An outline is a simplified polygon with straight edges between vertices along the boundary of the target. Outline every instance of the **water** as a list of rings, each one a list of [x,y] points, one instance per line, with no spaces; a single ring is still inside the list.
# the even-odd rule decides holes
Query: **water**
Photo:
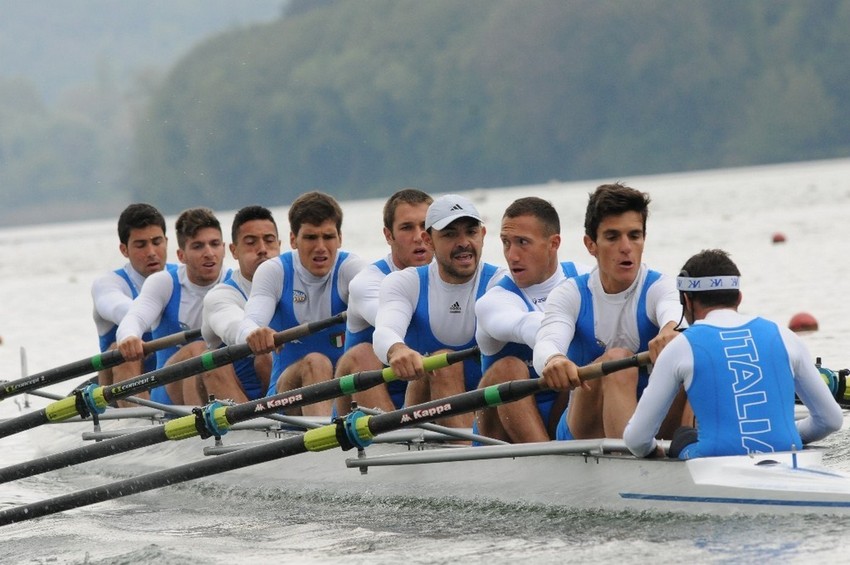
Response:
[[[0,563],[194,563],[198,562],[397,563],[506,563],[524,559],[535,563],[586,562],[757,562],[780,559],[786,562],[844,562],[840,544],[850,520],[770,517],[750,518],[687,517],[650,513],[581,512],[520,505],[481,505],[402,498],[336,497],[329,494],[294,494],[281,488],[261,491],[253,488],[188,483],[2,528]],[[820,330],[804,337],[813,353],[834,370],[850,365],[844,346],[850,338],[850,303],[842,296],[850,271],[845,252],[845,226],[850,208],[850,159],[630,178],[621,180],[652,195],[645,261],[654,268],[674,275],[690,255],[704,248],[721,247],[729,251],[743,272],[743,312],[757,313],[785,325],[796,312],[810,312],[819,322]],[[97,275],[122,264],[113,220],[0,230],[0,312],[0,378],[15,379],[21,377],[21,347],[25,349],[30,374],[95,354],[97,342],[91,317],[90,283]],[[581,241],[585,199],[598,181],[470,191],[490,229],[484,247],[485,260],[501,263],[497,224],[506,205],[520,196],[537,195],[553,201],[562,216],[561,258],[592,262]],[[115,480],[71,469],[0,486],[0,508],[36,501]],[[380,200],[344,203],[343,247],[373,259],[384,255],[387,249],[380,231]],[[3,466],[33,458],[35,449],[22,434],[1,439]],[[850,471],[847,429],[827,441],[835,448],[829,462]],[[0,402],[0,417],[15,416],[23,397]],[[51,386],[53,392],[66,393],[74,382]],[[787,236],[784,244],[772,244],[775,231]],[[233,212],[220,213],[223,225],[229,226]],[[274,209],[277,218],[285,225],[285,209]],[[48,401],[28,396],[35,407]],[[175,260],[176,243],[172,237],[171,260]]]

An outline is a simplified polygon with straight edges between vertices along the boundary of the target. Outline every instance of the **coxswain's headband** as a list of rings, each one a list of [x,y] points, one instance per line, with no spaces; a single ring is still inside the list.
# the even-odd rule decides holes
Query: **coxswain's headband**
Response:
[[[739,290],[740,286],[740,276],[730,275],[718,276],[698,277],[680,276],[677,277],[677,288],[679,292],[695,292],[708,291],[731,290]]]

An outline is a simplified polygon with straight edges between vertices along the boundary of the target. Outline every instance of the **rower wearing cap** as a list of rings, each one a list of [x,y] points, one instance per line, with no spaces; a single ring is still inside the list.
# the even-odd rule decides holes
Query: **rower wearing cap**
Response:
[[[681,338],[671,341],[657,358],[650,381],[625,431],[624,441],[634,455],[641,457],[660,453],[655,438],[661,422],[678,390],[684,386],[698,425],[697,429],[684,427],[677,430],[668,455],[682,459],[794,450],[840,429],[843,423],[842,411],[822,379],[804,342],[791,331],[763,318],[740,314],[737,310],[741,300],[739,269],[724,250],[703,250],[686,262],[677,280],[685,318],[690,325]],[[810,411],[808,417],[795,422],[795,392]]]
[[[455,194],[440,196],[430,205],[426,214],[424,241],[434,252],[435,261],[429,264],[388,274],[381,286],[373,342],[374,351],[381,361],[390,365],[398,378],[409,381],[405,399],[407,406],[475,389],[481,377],[480,363],[469,360],[429,373],[424,370],[422,357],[448,350],[459,350],[475,345],[475,301],[504,274],[504,269],[480,261],[486,231],[479,212],[469,199]],[[445,419],[440,423],[454,427],[471,427],[472,414],[464,414]]]

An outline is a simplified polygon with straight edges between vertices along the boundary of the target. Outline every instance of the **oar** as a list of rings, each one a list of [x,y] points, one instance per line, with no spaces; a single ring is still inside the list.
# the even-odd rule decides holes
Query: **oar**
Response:
[[[156,444],[171,440],[182,440],[200,435],[204,437],[224,435],[234,423],[264,416],[273,416],[283,408],[290,408],[314,403],[367,389],[397,379],[392,369],[388,367],[383,369],[355,373],[253,401],[229,406],[214,403],[189,415],[174,419],[162,425],[112,438],[74,449],[25,462],[0,469],[0,483],[27,477]],[[424,359],[425,369],[430,372],[479,354],[478,347],[473,347],[465,350],[434,355]]]
[[[202,460],[50,499],[0,511],[0,526],[44,516],[211,475],[310,451],[316,452],[336,448],[366,447],[375,435],[442,417],[464,413],[517,400],[545,389],[539,379],[503,383],[379,415],[369,416],[356,412],[332,424],[308,431],[298,436],[273,441],[208,459]],[[579,368],[579,375],[582,380],[597,378],[622,369],[644,365],[650,361],[648,353],[644,352],[632,357],[595,364]]]
[[[124,362],[124,358],[118,349],[101,353],[89,358],[74,362],[39,373],[8,382],[4,382],[0,391],[0,400],[34,389],[65,381],[75,377],[116,366]],[[146,355],[166,348],[191,342],[201,336],[201,329],[196,329],[176,333],[144,343],[143,350]]]
[[[0,423],[0,438],[24,431],[51,422],[63,421],[79,415],[85,417],[92,412],[101,413],[111,402],[206,371],[232,363],[239,359],[247,357],[252,353],[247,344],[237,344],[206,352],[196,357],[105,387],[91,386],[78,394],[53,403],[40,410]],[[319,321],[302,324],[274,334],[275,345],[279,346],[291,341],[345,321],[346,316],[344,312],[335,316]]]

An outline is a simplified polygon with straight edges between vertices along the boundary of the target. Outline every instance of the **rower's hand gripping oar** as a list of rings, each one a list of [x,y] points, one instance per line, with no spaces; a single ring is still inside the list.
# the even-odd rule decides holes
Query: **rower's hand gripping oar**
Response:
[[[66,381],[75,377],[117,366],[125,361],[119,350],[115,349],[98,354],[91,357],[54,368],[16,380],[2,383],[0,390],[0,400],[35,389]],[[145,355],[167,348],[188,343],[200,337],[201,329],[196,329],[176,333],[143,343],[143,349]]]
[[[335,423],[311,430],[299,436],[276,440],[212,458],[194,462],[62,496],[0,511],[0,526],[44,516],[211,475],[310,451],[322,451],[334,448],[366,447],[377,434],[433,420],[438,417],[460,414],[517,400],[545,389],[539,379],[503,383],[379,415],[368,416],[356,411]],[[579,377],[583,380],[593,379],[616,371],[649,364],[649,356],[647,351],[631,357],[600,363],[579,368]]]
[[[203,408],[195,409],[195,414],[179,417],[164,424],[7,467],[0,469],[0,483],[19,479],[125,452],[171,440],[180,440],[198,436],[205,437],[225,435],[232,424],[278,412],[283,408],[290,408],[314,403],[363,390],[397,379],[392,369],[387,368],[356,373],[249,402],[225,406],[216,401]],[[426,371],[436,370],[479,354],[477,346],[468,349],[429,356],[423,359]]]
[[[196,374],[229,364],[251,355],[251,348],[246,344],[237,344],[206,352],[198,356],[141,375],[106,387],[91,385],[78,391],[76,395],[53,403],[40,410],[0,423],[0,438],[33,428],[46,423],[63,421],[79,415],[85,417],[92,413],[102,413],[111,402],[180,380]],[[291,341],[344,322],[347,314],[343,313],[323,320],[302,324],[274,334],[275,344],[279,346]]]

